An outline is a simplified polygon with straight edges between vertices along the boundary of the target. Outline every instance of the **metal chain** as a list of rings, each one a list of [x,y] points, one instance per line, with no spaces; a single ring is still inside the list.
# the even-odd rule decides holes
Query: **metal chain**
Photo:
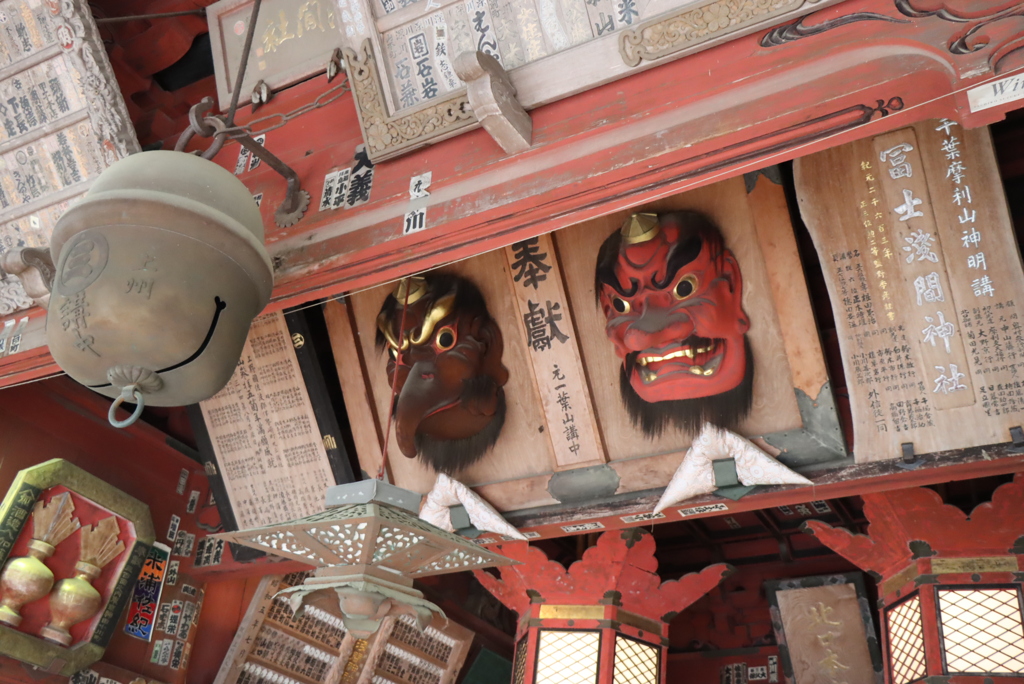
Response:
[[[350,91],[350,86],[346,77],[342,82],[320,94],[315,100],[287,113],[276,113],[254,119],[245,124],[239,124],[223,130],[227,139],[234,139],[246,135],[254,138],[279,128],[283,126],[292,120],[309,112],[326,106],[336,101],[345,93]],[[273,120],[277,122],[262,128],[257,128],[261,124]]]

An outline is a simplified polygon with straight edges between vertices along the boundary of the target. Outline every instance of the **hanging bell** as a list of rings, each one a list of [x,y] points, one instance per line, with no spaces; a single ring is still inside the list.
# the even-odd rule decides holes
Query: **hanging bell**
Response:
[[[253,318],[267,305],[273,286],[273,269],[263,244],[263,226],[259,210],[247,188],[234,175],[212,162],[184,152],[152,151],[131,155],[103,171],[82,200],[68,209],[55,226],[51,239],[51,251],[57,268],[48,309],[47,339],[54,360],[74,380],[104,395],[117,398],[108,415],[112,424],[122,428],[137,419],[144,405],[182,406],[210,398],[228,382],[240,357]],[[138,405],[128,421],[115,421],[115,409],[124,400]]]

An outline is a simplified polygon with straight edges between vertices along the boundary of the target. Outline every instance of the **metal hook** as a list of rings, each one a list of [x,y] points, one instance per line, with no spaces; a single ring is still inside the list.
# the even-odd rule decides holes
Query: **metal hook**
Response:
[[[286,196],[275,212],[275,223],[280,227],[289,227],[301,219],[310,203],[309,193],[301,188],[301,183],[297,173],[289,166],[246,133],[232,133],[232,137],[253,156],[261,160],[286,180]],[[206,97],[191,108],[189,114],[190,126],[183,131],[175,146],[175,151],[183,151],[194,135],[198,134],[204,137],[213,136],[214,140],[208,149],[200,155],[206,159],[212,159],[221,149],[228,136],[228,124],[219,116],[205,116],[213,107],[212,97]]]
[[[143,393],[138,389],[136,385],[132,384],[122,388],[121,396],[120,394],[111,405],[108,411],[108,420],[113,427],[122,429],[128,427],[135,423],[141,415],[145,407]],[[116,410],[126,401],[133,401],[137,404],[134,412],[126,419],[122,421],[116,419]]]
[[[301,219],[310,203],[310,193],[301,189],[300,180],[296,172],[246,133],[236,134],[234,120],[246,71],[262,0],[253,0],[248,27],[226,119],[206,115],[213,109],[213,99],[209,97],[204,98],[190,109],[189,116],[190,126],[180,136],[175,146],[175,151],[182,151],[196,132],[204,137],[214,137],[213,143],[201,156],[209,161],[220,151],[227,136],[225,130],[231,130],[234,138],[253,155],[261,160],[286,179],[286,194],[282,203],[275,212],[275,223],[280,227],[289,227]]]
[[[190,108],[188,118],[192,129],[196,132],[205,137],[209,137],[215,134],[216,131],[209,125],[207,125],[207,120],[213,117],[208,116],[214,106],[214,101],[212,97],[208,96],[201,99],[197,104]]]
[[[213,103],[212,98],[206,97],[191,108],[189,114],[190,126],[183,131],[175,145],[175,151],[183,151],[194,135],[198,134],[204,137],[214,137],[210,147],[200,154],[204,159],[212,160],[221,149],[227,137],[226,131],[227,127],[224,121],[219,117],[214,116],[208,117],[202,113],[209,110]]]

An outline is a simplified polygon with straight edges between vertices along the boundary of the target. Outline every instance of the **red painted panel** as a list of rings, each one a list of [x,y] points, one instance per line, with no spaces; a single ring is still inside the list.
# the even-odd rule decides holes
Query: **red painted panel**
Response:
[[[6,492],[18,470],[52,459],[62,457],[148,505],[159,540],[167,544],[166,534],[172,513],[181,517],[181,528],[191,533],[199,533],[194,520],[185,510],[189,491],[197,488],[204,499],[207,494],[206,476],[199,464],[167,445],[164,436],[141,422],[125,430],[112,430],[106,422],[107,400],[64,378],[4,390],[0,397],[0,458],[0,492]],[[132,672],[145,673],[149,667],[148,644],[125,635],[120,622],[104,656],[106,662]],[[177,495],[179,477],[183,469],[189,473],[183,495]],[[181,559],[180,573],[189,573],[191,560]],[[10,667],[16,672],[20,665],[0,662],[0,673]]]
[[[115,515],[120,533],[117,538],[124,544],[125,550],[104,567],[98,577],[91,583],[106,600],[112,591],[136,538],[134,526],[130,521]],[[75,575],[75,565],[79,559],[81,537],[79,533],[58,546],[53,555],[46,560],[46,565],[53,571],[56,582]],[[27,634],[38,635],[40,630],[50,622],[49,595],[22,607],[20,611],[23,620],[17,629]],[[71,492],[71,499],[74,505],[74,515],[79,521],[82,528],[96,524],[113,514],[77,493]],[[102,610],[91,619],[74,625],[69,630],[72,637],[71,645],[76,646],[90,639],[96,624],[102,618]],[[9,558],[28,556],[28,546],[33,536],[33,526],[29,522],[22,530],[12,549]],[[39,497],[39,501],[50,502],[54,496],[69,491],[67,487],[61,485],[48,488]]]
[[[189,663],[189,684],[212,684],[244,615],[260,583],[260,578],[255,578],[208,582],[201,619]]]

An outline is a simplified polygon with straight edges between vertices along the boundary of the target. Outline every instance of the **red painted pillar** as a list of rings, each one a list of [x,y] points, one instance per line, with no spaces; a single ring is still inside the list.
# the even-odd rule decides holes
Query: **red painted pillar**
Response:
[[[642,530],[608,531],[569,569],[549,560],[542,551],[523,542],[504,545],[500,552],[521,564],[499,568],[501,579],[481,570],[475,573],[482,585],[520,616],[512,684],[532,684],[541,672],[554,676],[570,671],[591,673],[598,684],[626,681],[659,684],[665,681],[669,623],[675,615],[716,586],[732,569],[722,563],[663,584],[657,573],[654,538]]]
[[[924,644],[927,667],[927,675],[943,675],[942,656],[942,650],[937,619],[922,619]],[[918,593],[920,600],[920,611],[922,616],[930,616],[937,615],[937,610],[934,590],[930,587],[923,587]],[[886,611],[883,609],[883,620]]]
[[[614,673],[616,637],[617,637],[616,630],[611,628],[606,628],[601,630],[601,639],[599,661],[599,675],[598,684],[612,684]],[[654,647],[660,649],[660,644]]]

